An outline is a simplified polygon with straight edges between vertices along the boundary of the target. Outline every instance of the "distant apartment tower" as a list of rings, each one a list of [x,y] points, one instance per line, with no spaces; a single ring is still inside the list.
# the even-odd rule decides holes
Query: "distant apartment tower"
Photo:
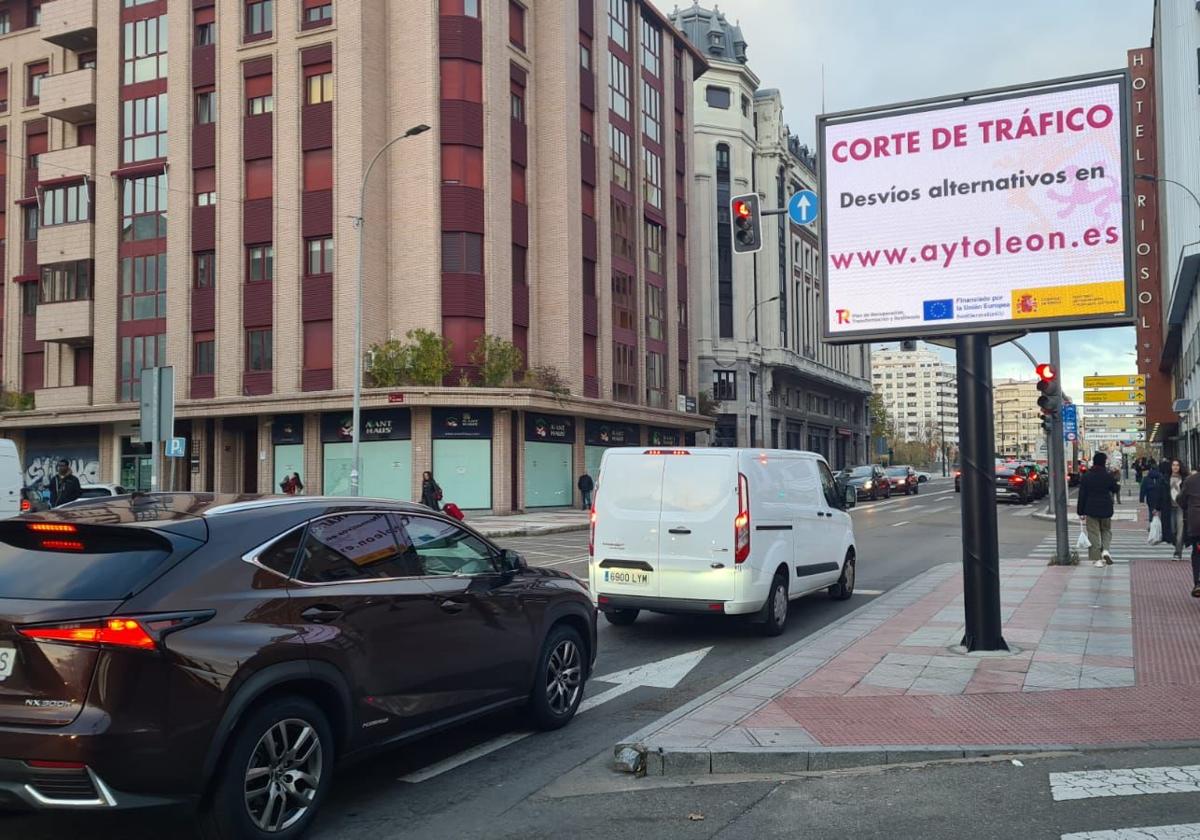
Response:
[[[177,435],[187,439],[187,456],[163,474],[179,489],[270,493],[285,473],[299,472],[309,492],[348,493],[351,389],[355,373],[356,229],[360,180],[382,146],[419,124],[431,129],[394,145],[375,165],[366,188],[364,349],[422,328],[450,339],[453,372],[439,385],[368,387],[363,402],[363,494],[405,499],[418,495],[421,471],[432,468],[449,499],[465,508],[504,509],[571,504],[574,479],[585,469],[595,475],[603,448],[618,443],[680,443],[710,421],[677,408],[697,391],[687,306],[693,79],[707,68],[704,59],[647,0],[430,0],[424,3],[323,0],[0,0],[0,267],[3,271],[2,371],[11,409],[31,399],[37,409],[0,415],[2,433],[18,438],[32,484],[56,457],[68,457],[88,479],[146,487],[150,448],[137,429],[140,370],[168,364],[176,369]],[[514,342],[532,368],[554,367],[560,380],[483,389],[473,348],[484,334]]]
[[[756,254],[733,255],[729,204],[731,196],[757,192],[764,208],[783,207],[792,193],[817,185],[815,156],[791,133],[783,118],[783,103],[778,90],[759,88],[759,80],[747,63],[747,44],[739,27],[730,23],[721,12],[694,5],[672,13],[671,20],[705,56],[710,69],[695,84],[695,226],[692,230],[692,328],[696,341],[701,388],[709,388],[720,404],[712,444],[727,446],[764,446],[819,451],[837,468],[865,461],[869,453],[870,354],[868,346],[833,346],[821,342],[820,244],[816,226],[795,226],[784,215],[763,218],[764,248]]]
[[[933,351],[927,350],[908,351],[892,349],[875,349],[871,357],[871,371],[873,386],[894,424],[897,435],[904,441],[940,444],[944,440],[949,450],[958,449],[958,418],[956,368]]]
[[[1046,459],[1046,437],[1042,427],[1042,414],[1037,402],[1040,393],[1037,389],[1037,382],[1012,379],[999,379],[993,383],[993,424],[995,432],[995,450],[997,457],[1034,458]]]

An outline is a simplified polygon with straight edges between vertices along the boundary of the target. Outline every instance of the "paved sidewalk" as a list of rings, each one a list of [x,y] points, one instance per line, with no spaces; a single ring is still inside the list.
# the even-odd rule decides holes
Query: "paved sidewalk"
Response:
[[[574,509],[554,509],[510,515],[474,515],[467,513],[466,523],[487,537],[496,538],[543,535],[585,530],[588,528],[588,512]]]
[[[1054,540],[1049,535],[1031,558],[1001,561],[1002,613],[1010,654],[966,654],[956,649],[964,631],[960,564],[937,566],[621,742],[643,752],[647,774],[793,771],[1002,752],[1196,742],[1200,736],[1200,603],[1191,597],[1190,562],[1172,562],[1169,547],[1145,545],[1144,530],[1134,527],[1114,531],[1113,566],[1046,566]]]

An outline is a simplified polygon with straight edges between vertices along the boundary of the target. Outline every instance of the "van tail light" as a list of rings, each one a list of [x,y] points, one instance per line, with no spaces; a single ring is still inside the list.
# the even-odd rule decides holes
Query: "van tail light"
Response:
[[[594,557],[594,553],[595,533],[597,517],[594,500],[593,505],[590,511],[589,518],[589,530],[588,553],[589,558]]]
[[[114,617],[21,627],[16,628],[21,635],[34,640],[149,650],[156,649],[162,636],[174,631],[199,624],[210,619],[216,612],[212,610],[167,615],[132,617]]]
[[[748,479],[744,474],[739,474],[738,485],[738,513],[734,522],[735,563],[739,564],[744,562],[750,555],[750,517]]]

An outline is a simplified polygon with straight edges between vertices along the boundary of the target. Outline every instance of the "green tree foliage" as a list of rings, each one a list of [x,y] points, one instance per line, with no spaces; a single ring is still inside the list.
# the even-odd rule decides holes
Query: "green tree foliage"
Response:
[[[498,336],[486,334],[478,338],[469,358],[470,363],[477,368],[479,384],[485,387],[501,387],[513,384],[524,367],[525,361],[521,352],[513,343]]]

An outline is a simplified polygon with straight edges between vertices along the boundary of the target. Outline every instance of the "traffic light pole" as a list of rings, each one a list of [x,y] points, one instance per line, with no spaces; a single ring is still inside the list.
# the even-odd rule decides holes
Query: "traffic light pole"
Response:
[[[1061,406],[1064,401],[1059,397],[1060,408],[1053,413],[1048,453],[1052,488],[1052,508],[1054,513],[1056,542],[1055,565],[1070,565],[1070,550],[1068,542],[1067,513],[1068,500],[1065,461],[1064,427]],[[1057,331],[1049,332],[1050,362],[1056,374],[1061,370],[1059,336]]]

